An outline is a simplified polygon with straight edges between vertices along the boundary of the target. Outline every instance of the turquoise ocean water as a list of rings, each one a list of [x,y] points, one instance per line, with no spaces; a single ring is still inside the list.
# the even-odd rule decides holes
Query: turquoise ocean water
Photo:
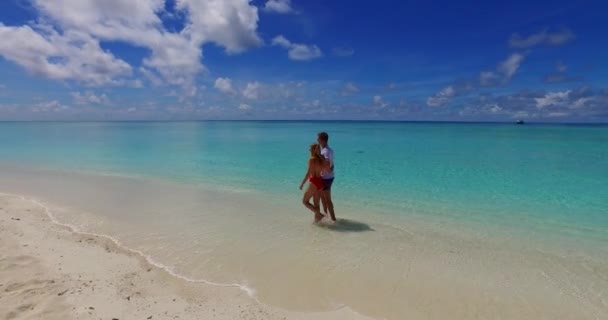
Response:
[[[498,223],[555,224],[567,231],[584,230],[586,235],[604,234],[608,226],[608,126],[477,124],[445,123],[331,122],[88,122],[80,123],[0,123],[0,162],[156,177],[179,181],[253,190],[272,196],[298,193],[297,186],[305,170],[308,144],[315,141],[315,133],[322,130],[330,132],[330,143],[336,154],[336,179],[334,191],[337,202],[375,210],[390,214],[417,213]]]
[[[302,311],[324,311],[344,306],[379,319],[434,318],[470,319],[472,310],[483,318],[535,319],[539,318],[598,319],[608,315],[608,302],[604,297],[608,282],[608,125],[524,125],[475,123],[333,122],[252,122],[0,122],[0,192],[24,194],[58,205],[57,218],[87,231],[110,236],[184,278],[223,284],[237,283],[253,290],[261,302]],[[320,228],[311,225],[312,216],[300,203],[299,184],[305,172],[309,145],[320,131],[328,131],[335,156],[336,179],[332,190],[339,224]],[[62,208],[76,209],[62,214]]]

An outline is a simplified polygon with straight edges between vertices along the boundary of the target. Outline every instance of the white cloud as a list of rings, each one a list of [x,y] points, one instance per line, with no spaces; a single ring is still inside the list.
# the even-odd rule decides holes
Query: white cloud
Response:
[[[311,105],[315,107],[319,107],[320,105],[320,101],[318,100],[313,100],[311,104]]]
[[[528,37],[524,37],[516,33],[512,34],[509,41],[510,46],[516,48],[527,48],[543,44],[546,45],[562,45],[574,39],[575,37],[574,33],[568,29],[564,29],[556,32],[548,32],[547,30],[543,30],[537,33],[529,35]]]
[[[92,105],[109,104],[110,102],[106,94],[97,95],[91,91],[87,91],[83,93],[77,92],[72,92],[71,95],[75,105]]]
[[[505,81],[509,81],[517,71],[519,69],[520,65],[524,58],[523,54],[514,53],[498,66],[497,70],[503,74]]]
[[[192,85],[193,86],[187,86],[183,87],[180,97],[179,101],[182,102],[186,101],[187,98],[190,98],[196,96],[198,90],[196,86]]]
[[[575,101],[572,106],[574,108],[583,108],[586,104],[587,106],[588,102],[594,101],[594,98],[592,97],[582,97],[584,98],[580,98]]]
[[[535,98],[536,103],[536,107],[540,109],[545,108],[551,106],[562,105],[568,101],[571,90],[559,92],[551,92],[547,93],[544,97]]]
[[[129,86],[133,88],[143,88],[144,86],[143,81],[140,79],[136,79],[129,82]]]
[[[274,38],[273,37],[272,43],[273,45],[277,45],[288,48],[291,46],[291,42],[282,35],[279,35]]]
[[[503,110],[504,109],[499,106],[500,105],[495,104],[490,107],[490,112],[495,114],[497,113],[501,113]]]
[[[243,96],[248,99],[255,100],[259,98],[259,92],[261,88],[261,84],[258,82],[251,82],[247,84],[245,88],[242,92]]]
[[[257,33],[258,13],[258,8],[254,5],[250,4],[250,0],[177,0],[177,9],[188,9],[190,24],[182,33],[196,43],[213,42],[226,48],[226,51],[230,53],[237,53],[262,44],[262,40]]]
[[[184,29],[174,32],[166,30],[159,16],[165,11],[165,0],[32,0],[32,5],[38,12],[39,18],[32,26],[12,27],[3,27],[0,36],[4,41],[0,54],[33,72],[54,79],[76,80],[98,85],[112,82],[116,77],[128,75],[131,67],[125,62],[116,58],[110,53],[99,48],[99,41],[120,41],[138,47],[149,49],[151,54],[141,62],[146,69],[154,70],[164,82],[185,87],[185,92],[191,93],[195,90],[194,77],[205,69],[201,62],[203,44],[213,42],[225,48],[228,53],[237,53],[262,44],[262,40],[257,33],[258,9],[247,0],[176,0],[175,9],[181,11],[185,19]],[[57,30],[65,30],[62,34]],[[7,45],[6,40],[12,41]]]
[[[58,80],[74,80],[92,85],[102,85],[114,82],[117,77],[126,76],[131,73],[131,67],[126,62],[115,57],[110,53],[102,50],[97,40],[86,34],[75,31],[67,31],[61,34],[52,27],[39,25],[36,30],[29,26],[13,27],[5,26],[0,23],[0,37],[3,41],[0,51],[0,55],[22,66],[30,73]]]
[[[442,106],[446,104],[455,96],[456,92],[453,86],[451,84],[450,86],[443,88],[441,91],[427,99],[427,105],[431,107],[438,107]]]
[[[310,46],[302,44],[292,44],[288,52],[288,56],[293,60],[309,60],[317,58],[322,56],[322,52],[321,52],[320,48],[315,45]]]
[[[283,14],[295,12],[291,6],[291,0],[268,0],[264,6],[264,10],[270,12],[274,12]]]
[[[250,105],[246,104],[240,104],[239,108],[237,109],[244,111],[248,111],[252,109],[252,107]]]
[[[155,86],[159,86],[163,84],[162,80],[155,72],[143,67],[139,67],[139,72],[146,78]]]
[[[115,0],[111,1],[93,0],[35,0],[34,5],[45,19],[54,22],[64,30],[73,30],[83,33],[100,40],[117,41],[124,41],[130,44],[150,49],[153,54],[143,60],[143,65],[157,70],[168,83],[176,85],[190,85],[192,76],[204,69],[200,63],[201,52],[199,47],[201,43],[195,43],[182,34],[165,32],[157,12],[164,10],[164,0]]]
[[[389,103],[383,100],[382,96],[377,95],[373,97],[373,103],[375,107],[382,108],[386,107],[390,104]]]
[[[348,83],[347,83],[342,91],[342,95],[344,96],[348,96],[356,93],[359,92],[359,89],[354,83],[350,82]]]
[[[608,100],[608,91],[596,90],[596,91],[585,86],[574,89],[550,92],[534,91],[522,91],[518,93],[511,93],[503,95],[483,94],[462,101],[461,108],[443,109],[447,111],[456,110],[462,115],[479,119],[490,117],[495,119],[518,118],[550,118],[560,116],[566,116],[572,119],[605,119],[608,114],[605,107]]]
[[[523,54],[517,53],[513,53],[503,61],[497,66],[496,71],[485,71],[480,73],[479,80],[479,84],[483,86],[493,86],[499,84],[500,82],[505,83],[509,82],[516,73],[519,68],[525,57]]]
[[[235,94],[236,92],[232,85],[232,83],[231,79],[227,78],[223,78],[219,77],[221,78],[217,78],[215,82],[214,87],[221,92],[227,94]]]
[[[317,58],[322,56],[322,53],[319,47],[315,45],[309,45],[293,43],[291,42],[283,36],[279,35],[272,39],[272,44],[283,47],[287,49],[289,58],[293,60],[309,60]]]
[[[34,113],[54,113],[62,111],[69,109],[69,107],[64,105],[59,102],[55,100],[52,101],[44,102],[43,102],[36,104],[32,106],[31,111]]]

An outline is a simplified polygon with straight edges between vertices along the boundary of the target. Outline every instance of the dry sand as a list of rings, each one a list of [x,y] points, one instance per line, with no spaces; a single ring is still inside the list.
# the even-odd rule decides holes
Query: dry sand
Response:
[[[109,320],[118,319],[368,319],[345,308],[325,313],[298,313],[275,308],[260,303],[238,287],[220,287],[202,283],[191,283],[174,277],[164,270],[152,265],[139,255],[117,246],[111,239],[73,232],[70,228],[53,223],[42,206],[25,198],[9,195],[0,195],[0,319],[97,319]]]

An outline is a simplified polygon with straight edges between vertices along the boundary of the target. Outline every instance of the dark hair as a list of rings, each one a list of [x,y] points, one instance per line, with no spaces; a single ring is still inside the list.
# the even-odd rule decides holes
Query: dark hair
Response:
[[[329,137],[328,133],[324,132],[320,132],[317,134],[319,139],[326,142],[328,141]]]

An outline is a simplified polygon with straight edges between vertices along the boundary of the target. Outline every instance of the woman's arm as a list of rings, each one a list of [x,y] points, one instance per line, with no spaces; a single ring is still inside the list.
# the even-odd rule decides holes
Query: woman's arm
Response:
[[[299,189],[301,190],[303,187],[305,183],[310,175],[311,166],[311,162],[309,159],[307,170],[305,175],[300,185]]]

